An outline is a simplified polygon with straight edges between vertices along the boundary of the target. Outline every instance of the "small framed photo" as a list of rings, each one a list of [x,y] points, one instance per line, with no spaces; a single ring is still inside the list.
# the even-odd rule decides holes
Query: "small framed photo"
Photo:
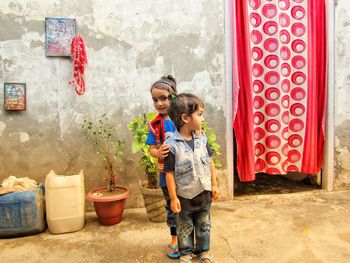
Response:
[[[76,35],[76,20],[67,18],[45,18],[45,50],[46,56],[58,56],[71,57],[71,45],[73,37]]]
[[[26,84],[24,83],[4,83],[4,106],[5,110],[10,110],[21,111],[26,110]]]

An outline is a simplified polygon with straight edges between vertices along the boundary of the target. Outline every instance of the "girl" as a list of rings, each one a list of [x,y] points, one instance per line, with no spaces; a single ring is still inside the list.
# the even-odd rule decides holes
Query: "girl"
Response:
[[[209,146],[205,135],[197,135],[195,131],[200,131],[204,120],[203,118],[204,104],[199,98],[191,94],[186,93],[182,93],[172,100],[169,109],[169,115],[175,124],[177,130],[167,139],[165,143],[170,146],[168,155],[165,159],[164,171],[166,172],[166,181],[171,201],[171,208],[174,213],[178,213],[177,222],[177,229],[179,249],[181,255],[180,262],[191,262],[194,243],[193,231],[195,235],[196,245],[196,254],[199,255],[201,262],[207,263],[212,262],[212,257],[209,253],[210,243],[210,213],[211,201],[218,198],[218,192],[214,164],[210,157],[214,152]]]
[[[170,258],[177,259],[181,256],[178,250],[176,230],[176,216],[170,208],[170,199],[163,170],[164,166],[163,162],[169,151],[169,146],[164,144],[163,143],[168,135],[174,132],[176,128],[170,119],[167,112],[170,104],[170,97],[176,93],[176,81],[173,76],[169,75],[166,77],[162,77],[152,85],[150,90],[154,106],[158,113],[159,113],[155,119],[150,122],[150,130],[145,144],[150,144],[150,154],[154,157],[158,158],[159,182],[159,186],[161,187],[166,203],[165,207],[167,214],[167,224],[170,229],[171,239],[170,243],[168,245],[166,254]]]

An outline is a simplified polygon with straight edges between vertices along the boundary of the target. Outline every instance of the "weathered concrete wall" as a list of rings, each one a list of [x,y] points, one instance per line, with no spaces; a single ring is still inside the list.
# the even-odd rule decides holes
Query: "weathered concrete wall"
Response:
[[[42,183],[50,169],[54,169],[58,173],[77,173],[80,169],[84,169],[86,190],[102,184],[101,173],[104,167],[95,153],[95,147],[85,141],[81,127],[82,121],[85,117],[95,118],[105,112],[116,124],[116,129],[121,139],[127,140],[124,164],[119,168],[121,184],[128,185],[132,191],[132,197],[128,199],[128,206],[142,206],[142,199],[137,184],[142,172],[138,165],[138,156],[131,155],[129,148],[132,138],[126,126],[129,121],[153,109],[149,91],[149,85],[161,75],[174,74],[179,82],[179,91],[190,91],[202,97],[206,103],[206,118],[210,126],[215,127],[221,147],[224,166],[220,174],[222,192],[227,193],[225,121],[226,115],[224,34],[224,1],[214,0],[193,0],[161,1],[151,0],[142,2],[119,0],[107,2],[92,0],[87,1],[39,0],[1,0],[0,8],[0,86],[5,82],[25,82],[27,86],[27,110],[23,112],[7,112],[3,110],[3,88],[0,89],[0,181],[12,174],[18,177],[28,176]],[[345,0],[337,0],[336,5],[336,58],[335,121],[335,189],[350,188],[350,155],[349,150],[350,104],[350,54],[349,47],[350,3]],[[77,19],[77,31],[86,41],[89,63],[86,71],[87,93],[80,97],[66,84],[72,75],[72,65],[68,58],[45,57],[45,34],[44,25],[45,17],[68,17]]]
[[[350,43],[350,2],[346,0],[337,0],[336,3],[335,18],[336,16],[335,27],[335,55],[336,53],[335,60],[335,189],[339,189],[350,188],[350,109],[350,95],[349,91],[350,87],[350,51],[349,47]]]
[[[225,121],[226,115],[224,33],[224,1],[214,0],[170,0],[158,1],[118,0],[110,1],[86,0],[69,1],[59,0],[0,0],[0,82],[25,82],[27,86],[27,110],[23,112],[6,112],[0,109],[0,181],[11,175],[19,177],[27,176],[43,183],[46,175],[53,168],[57,174],[76,173],[82,168],[85,173],[85,186],[87,191],[102,183],[103,166],[96,154],[92,144],[86,142],[81,127],[84,117],[95,118],[105,112],[116,124],[116,129],[121,139],[125,139],[127,148],[124,163],[119,169],[120,175],[119,182],[130,187],[133,195],[127,201],[127,206],[142,206],[142,199],[138,187],[138,181],[142,172],[138,165],[138,157],[130,154],[131,136],[126,123],[146,112],[154,111],[149,91],[151,83],[163,75],[172,74],[178,79],[179,91],[190,91],[203,98],[206,104],[206,117],[209,126],[215,127],[222,152],[225,153]],[[77,33],[85,38],[89,63],[86,72],[87,92],[79,98],[67,83],[72,75],[72,64],[68,58],[45,57],[45,34],[44,25],[45,17],[64,17],[77,19]],[[224,165],[221,178],[223,190],[227,188],[225,169],[225,157],[223,153],[222,158]],[[3,97],[3,89],[0,89],[1,101]]]

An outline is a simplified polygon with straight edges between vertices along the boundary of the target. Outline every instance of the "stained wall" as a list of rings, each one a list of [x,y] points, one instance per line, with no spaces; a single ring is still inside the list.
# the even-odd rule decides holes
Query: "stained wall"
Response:
[[[350,185],[350,105],[350,95],[349,91],[350,87],[350,52],[349,48],[350,42],[350,2],[345,0],[335,1],[335,78],[335,83],[334,96],[335,94],[334,109],[335,114],[334,119],[335,126],[334,129],[335,135],[335,139],[334,182],[335,189],[349,189]]]
[[[68,1],[60,0],[1,0],[0,8],[0,86],[5,82],[25,82],[27,89],[27,110],[22,112],[9,112],[2,110],[3,88],[0,89],[0,149],[0,181],[11,175],[19,177],[29,177],[43,183],[46,175],[52,169],[59,174],[74,174],[83,168],[85,175],[85,187],[87,191],[98,185],[102,185],[103,164],[98,157],[94,145],[86,141],[81,126],[85,118],[96,118],[104,113],[112,120],[119,138],[126,141],[126,148],[123,163],[118,167],[119,183],[131,187],[132,195],[128,200],[127,206],[142,206],[142,198],[138,188],[138,180],[144,176],[142,170],[138,165],[139,155],[131,155],[130,148],[132,137],[126,125],[132,120],[154,110],[149,92],[150,84],[163,75],[172,74],[177,78],[179,91],[195,93],[205,101],[206,107],[205,117],[209,126],[215,128],[222,153],[226,152],[226,118],[224,24],[224,2],[216,0],[139,1],[135,0],[119,0],[109,1],[87,0]],[[86,93],[79,97],[67,83],[72,77],[72,62],[67,58],[45,56],[45,17],[55,17],[76,18],[77,33],[85,39],[88,57],[88,65],[86,71]],[[223,192],[227,191],[226,157],[222,155],[223,168],[219,171]]]
[[[151,83],[162,75],[173,74],[177,78],[179,91],[195,93],[205,101],[207,123],[216,130],[218,142],[221,146],[223,168],[219,170],[220,186],[224,197],[229,197],[226,148],[227,136],[226,131],[227,103],[231,102],[227,95],[225,81],[225,44],[224,1],[213,0],[142,1],[103,1],[91,0],[85,1],[41,0],[1,0],[0,8],[0,86],[5,82],[24,82],[27,86],[27,110],[22,112],[3,111],[3,89],[0,88],[0,181],[11,175],[19,177],[27,176],[40,182],[44,181],[47,173],[52,169],[61,174],[74,174],[83,168],[85,175],[85,187],[87,191],[102,183],[103,165],[96,154],[96,147],[85,140],[81,126],[84,118],[96,118],[104,113],[114,122],[115,130],[120,138],[127,142],[123,162],[119,167],[119,182],[130,187],[133,194],[128,201],[127,206],[142,206],[142,200],[137,181],[144,176],[138,164],[139,155],[131,155],[130,148],[132,137],[126,125],[133,119],[153,110],[149,89]],[[335,129],[334,189],[350,188],[350,132],[350,92],[350,53],[349,49],[350,3],[345,0],[336,0],[335,5],[335,86],[334,94]],[[76,19],[78,33],[85,39],[89,62],[86,71],[87,90],[83,96],[78,96],[67,83],[72,76],[72,62],[67,58],[45,57],[45,17],[64,17]]]

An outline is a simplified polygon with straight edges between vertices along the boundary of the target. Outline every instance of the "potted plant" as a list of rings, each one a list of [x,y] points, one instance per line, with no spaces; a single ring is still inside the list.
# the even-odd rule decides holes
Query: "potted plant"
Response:
[[[139,184],[140,190],[143,196],[144,202],[149,220],[155,222],[162,222],[166,220],[165,201],[161,190],[158,186],[158,179],[157,158],[152,157],[150,154],[150,146],[146,142],[149,129],[148,125],[150,121],[154,119],[156,115],[155,113],[151,113],[147,114],[144,114],[144,116],[133,120],[128,124],[128,128],[131,132],[134,138],[134,140],[131,146],[131,150],[133,154],[141,152],[142,154],[139,161],[140,166],[143,168],[146,180],[139,180]]]
[[[132,153],[142,153],[139,163],[144,170],[146,178],[146,182],[140,180],[139,183],[140,189],[143,196],[145,205],[149,220],[156,222],[161,222],[166,220],[165,201],[161,190],[158,186],[158,179],[157,158],[152,157],[150,154],[150,146],[146,144],[146,141],[149,130],[149,122],[155,118],[156,114],[154,113],[150,113],[133,120],[128,124],[128,128],[132,133],[134,140],[131,146]],[[203,125],[203,130],[208,139],[208,143],[215,152],[214,161],[216,167],[221,167],[222,165],[220,161],[217,157],[220,153],[220,146],[216,141],[216,135],[213,129],[207,127],[206,122]]]
[[[131,194],[127,187],[117,186],[117,170],[115,166],[123,155],[124,141],[116,139],[113,131],[113,127],[106,114],[102,114],[96,121],[85,119],[82,126],[87,139],[95,144],[98,149],[97,154],[104,163],[105,168],[104,175],[104,181],[106,182],[106,186],[94,189],[87,194],[87,199],[94,202],[94,207],[100,223],[103,225],[112,225],[120,223],[124,209],[125,199]]]
[[[206,136],[208,140],[208,143],[211,148],[215,153],[215,154],[212,158],[214,162],[216,168],[221,168],[222,166],[222,164],[218,156],[221,155],[220,149],[220,145],[216,142],[217,137],[215,132],[214,129],[208,127],[206,122],[204,122],[202,126],[203,131]]]

